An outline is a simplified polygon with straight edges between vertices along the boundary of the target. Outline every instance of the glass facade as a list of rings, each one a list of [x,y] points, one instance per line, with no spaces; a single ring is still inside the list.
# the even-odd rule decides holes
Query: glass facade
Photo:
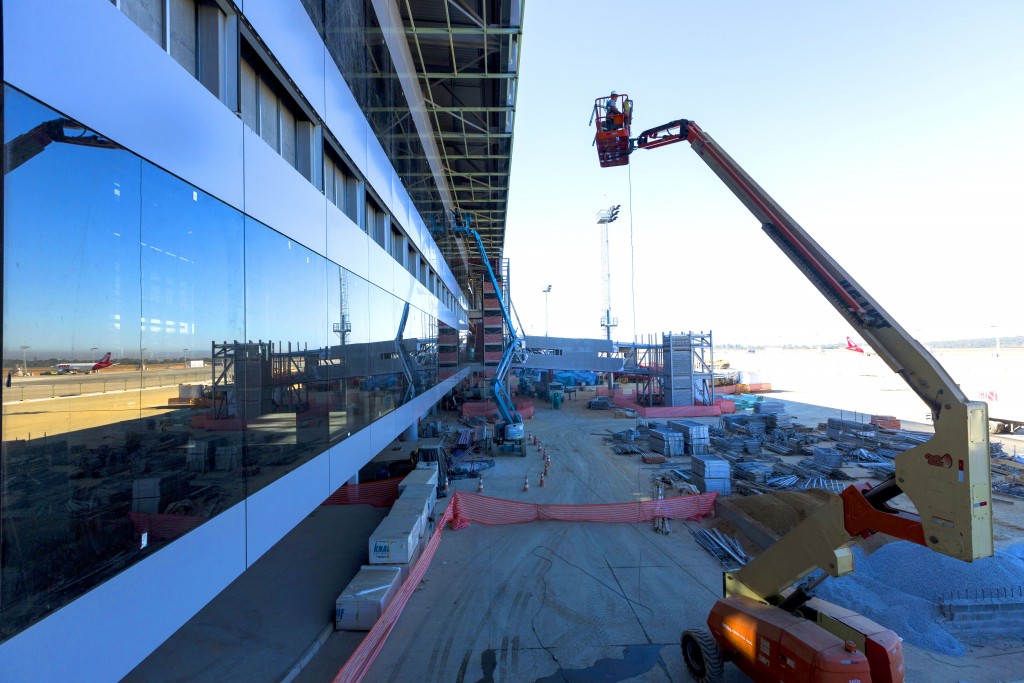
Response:
[[[4,89],[4,247],[3,348],[8,384],[3,390],[2,531],[0,538],[0,640],[6,639],[298,467],[438,383],[438,320],[14,89]],[[94,362],[109,352],[112,365],[94,371]]]

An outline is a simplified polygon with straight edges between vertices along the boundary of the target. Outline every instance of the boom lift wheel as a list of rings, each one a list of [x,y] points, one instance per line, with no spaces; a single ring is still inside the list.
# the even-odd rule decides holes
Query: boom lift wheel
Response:
[[[698,683],[721,683],[723,679],[723,667],[721,651],[717,643],[707,629],[701,628],[695,628],[684,631],[681,637],[681,644],[682,656],[691,675]]]

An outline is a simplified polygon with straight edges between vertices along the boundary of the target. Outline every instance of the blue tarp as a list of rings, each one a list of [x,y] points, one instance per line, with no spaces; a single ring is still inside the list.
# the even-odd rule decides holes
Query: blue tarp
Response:
[[[598,381],[598,376],[596,373],[584,371],[566,371],[562,372],[558,372],[554,374],[554,381],[559,382],[566,386],[589,386],[596,385]]]

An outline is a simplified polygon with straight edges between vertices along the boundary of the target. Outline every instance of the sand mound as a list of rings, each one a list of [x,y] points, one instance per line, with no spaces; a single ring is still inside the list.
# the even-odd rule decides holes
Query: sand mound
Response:
[[[790,530],[826,501],[831,494],[821,490],[811,490],[804,492],[783,491],[730,499],[733,505],[777,534],[782,535]]]

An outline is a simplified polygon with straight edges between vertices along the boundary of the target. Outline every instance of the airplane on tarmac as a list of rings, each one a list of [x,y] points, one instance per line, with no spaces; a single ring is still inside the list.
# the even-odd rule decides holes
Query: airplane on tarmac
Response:
[[[114,365],[111,361],[111,352],[107,352],[99,361],[92,363],[62,363],[54,365],[50,374],[87,374],[98,371],[104,368]]]
[[[846,350],[855,352],[864,354],[864,349],[860,346],[852,341],[851,337],[847,336],[847,345]]]

